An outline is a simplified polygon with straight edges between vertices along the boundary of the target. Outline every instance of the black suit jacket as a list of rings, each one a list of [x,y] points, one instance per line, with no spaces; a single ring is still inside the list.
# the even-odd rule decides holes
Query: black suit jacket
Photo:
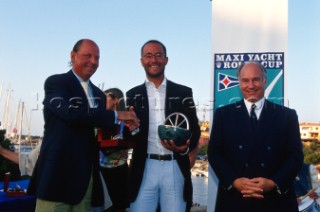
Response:
[[[73,205],[79,203],[84,196],[87,189],[91,176],[93,176],[93,205],[101,205],[103,200],[103,193],[100,178],[98,172],[99,166],[98,162],[99,156],[99,146],[96,140],[94,127],[111,127],[115,122],[114,112],[105,110],[106,98],[102,91],[90,82],[97,108],[90,108],[88,102],[87,98],[79,81],[71,70],[68,73],[50,76],[46,81],[44,87],[45,91],[44,106],[43,113],[45,122],[43,139],[39,157],[37,163],[37,167],[33,174],[31,181],[36,193],[37,198],[43,199],[49,201],[62,202]]]
[[[136,142],[136,146],[133,150],[132,159],[130,163],[130,175],[129,179],[130,191],[130,201],[133,202],[137,197],[142,180],[144,171],[147,151],[148,141],[149,113],[149,108],[147,92],[145,84],[144,82],[143,84],[133,88],[126,93],[128,105],[133,106],[136,113],[140,121],[140,132],[133,138]],[[180,112],[187,116],[192,134],[190,141],[189,151],[191,151],[197,146],[200,135],[200,129],[193,99],[192,89],[188,87],[174,83],[168,80],[166,89],[165,110],[165,117],[174,112]],[[176,155],[178,164],[185,179],[184,188],[184,198],[187,202],[192,200],[192,186],[190,168],[190,163],[188,155],[174,154]]]
[[[208,149],[208,159],[219,180],[219,184],[216,207],[216,211],[297,211],[297,204],[292,186],[292,182],[302,166],[303,160],[302,146],[300,136],[298,119],[295,111],[291,109],[270,102],[266,100],[261,113],[258,123],[258,132],[253,132],[249,116],[243,100],[234,104],[228,105],[217,109],[215,113]],[[261,200],[243,199],[241,193],[234,189],[229,189],[235,179],[241,177],[251,178],[258,177],[262,177],[271,179],[280,187],[281,195],[275,190],[265,193],[265,198]]]

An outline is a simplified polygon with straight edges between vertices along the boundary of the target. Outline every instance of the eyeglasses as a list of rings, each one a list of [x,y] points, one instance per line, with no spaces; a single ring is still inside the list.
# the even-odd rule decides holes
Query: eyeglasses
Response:
[[[148,59],[148,60],[153,58],[154,57],[157,59],[164,59],[162,58],[166,57],[166,55],[162,53],[158,53],[154,54],[148,53],[149,54],[145,54],[143,57],[146,59]]]

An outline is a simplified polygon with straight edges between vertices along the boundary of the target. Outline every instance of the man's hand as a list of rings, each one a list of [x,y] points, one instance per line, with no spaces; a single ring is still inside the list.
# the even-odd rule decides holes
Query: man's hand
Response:
[[[125,124],[129,129],[131,131],[139,127],[140,125],[140,121],[137,117],[135,111],[134,113],[134,108],[131,106],[129,109],[129,111],[117,111],[119,121],[120,120],[124,120],[125,122]]]
[[[299,197],[297,198],[297,202],[299,205],[302,201],[306,196],[306,195],[310,197],[310,198],[315,200],[315,199],[319,198],[318,197],[317,193],[312,190],[311,190],[304,196]]]
[[[264,192],[273,190],[275,187],[275,182],[269,179],[260,177],[258,178],[254,178],[250,179],[250,183],[251,183],[262,189],[263,189]]]
[[[263,194],[263,189],[259,187],[260,186],[256,183],[251,181],[251,179],[247,178],[237,178],[233,183],[233,187],[243,194],[243,197],[246,198],[260,198],[258,199],[264,198]]]
[[[317,193],[313,191],[311,191],[308,196],[313,199],[317,199],[318,197]]]
[[[300,204],[302,200],[299,196],[297,199],[297,203]]]
[[[234,182],[236,183],[240,185],[241,186],[237,186],[241,189],[240,191],[243,195],[244,198],[264,198],[263,192],[269,191],[274,189],[275,185],[274,181],[271,180],[266,178],[258,177],[260,178],[254,178],[250,179],[244,178],[245,180],[241,180],[242,178],[241,179],[240,177],[240,182],[236,182],[238,179]]]
[[[177,153],[178,153],[182,154],[187,152],[185,151],[187,151],[190,144],[190,140],[187,140],[185,145],[180,146],[176,146],[173,140],[167,141],[168,140],[164,140],[162,141],[161,142],[161,143],[165,148]]]

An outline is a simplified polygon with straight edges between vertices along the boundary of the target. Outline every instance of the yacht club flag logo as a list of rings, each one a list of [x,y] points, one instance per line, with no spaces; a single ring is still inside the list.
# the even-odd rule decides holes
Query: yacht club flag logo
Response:
[[[238,53],[218,54],[214,54],[214,107],[215,109],[221,106],[233,103],[242,99],[242,95],[239,87],[239,83],[236,75],[236,71],[240,64],[247,61],[253,61],[261,63],[266,69],[267,73],[267,84],[265,92],[265,97],[269,100],[275,103],[283,105],[284,101],[284,52],[260,52],[256,53]]]
[[[238,85],[239,83],[237,78],[235,77],[220,73],[218,73],[219,81],[218,91],[220,91],[231,88]]]

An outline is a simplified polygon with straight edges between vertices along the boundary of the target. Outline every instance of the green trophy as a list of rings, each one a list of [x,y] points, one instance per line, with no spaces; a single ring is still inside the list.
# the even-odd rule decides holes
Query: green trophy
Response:
[[[176,146],[181,146],[187,143],[185,142],[190,138],[192,134],[189,130],[189,122],[187,118],[184,114],[180,113],[171,113],[165,120],[163,125],[159,125],[158,128],[158,133],[161,140],[166,140],[168,141],[173,140]]]

